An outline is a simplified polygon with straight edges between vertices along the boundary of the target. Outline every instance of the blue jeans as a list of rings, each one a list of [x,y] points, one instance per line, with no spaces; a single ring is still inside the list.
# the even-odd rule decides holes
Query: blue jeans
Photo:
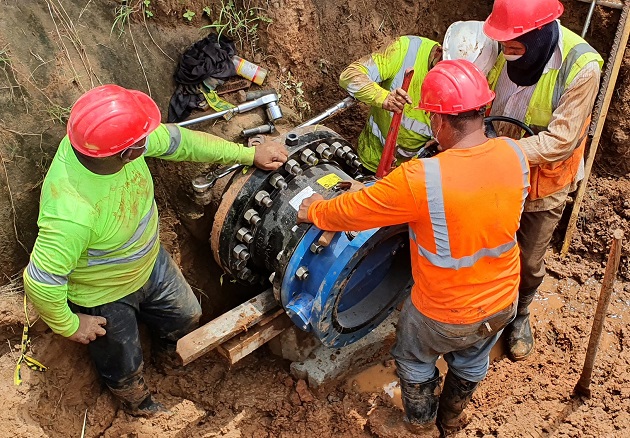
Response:
[[[490,351],[500,336],[504,327],[515,317],[516,303],[480,322],[472,324],[446,324],[424,316],[413,304],[409,296],[404,304],[397,327],[397,340],[392,352],[400,379],[410,383],[424,383],[434,377],[436,360],[442,354],[452,373],[460,378],[473,382],[479,382],[485,378],[488,369]]]
[[[143,287],[133,293],[113,302],[94,307],[88,308],[69,303],[72,311],[106,318],[106,335],[99,337],[88,345],[89,351],[99,373],[107,385],[113,389],[123,389],[138,385],[142,378],[143,357],[138,328],[138,321],[142,321],[149,327],[153,341],[152,348],[154,355],[174,355],[178,339],[195,329],[198,325],[201,314],[201,308],[194,294],[179,269],[165,249],[161,248],[149,279]]]

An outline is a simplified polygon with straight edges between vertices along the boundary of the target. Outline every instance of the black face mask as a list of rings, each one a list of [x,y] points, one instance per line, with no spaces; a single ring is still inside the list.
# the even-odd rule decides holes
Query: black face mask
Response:
[[[554,21],[545,25],[540,29],[536,29],[514,39],[523,44],[526,48],[526,53],[520,58],[514,61],[507,61],[507,73],[511,81],[520,86],[529,86],[538,82],[542,75],[545,67],[555,50],[559,39],[559,31],[557,23]]]

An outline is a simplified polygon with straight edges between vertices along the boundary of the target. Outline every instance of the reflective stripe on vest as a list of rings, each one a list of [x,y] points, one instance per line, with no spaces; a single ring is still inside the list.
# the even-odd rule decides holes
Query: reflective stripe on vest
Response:
[[[458,270],[458,269],[471,267],[478,261],[484,257],[498,258],[517,245],[516,235],[510,241],[493,248],[483,248],[470,255],[458,258],[452,256],[444,199],[440,163],[438,159],[424,160],[425,180],[429,215],[433,230],[433,236],[436,248],[436,253],[431,252],[419,244],[414,231],[409,227],[410,238],[416,244],[419,255],[427,259],[432,265],[442,268]],[[507,142],[518,156],[523,175],[524,187],[521,206],[522,211],[528,192],[528,180],[529,168],[524,154],[515,142],[506,138]]]
[[[423,135],[429,137],[432,135],[431,130],[429,126],[417,120],[412,119],[403,115],[401,122],[401,126],[406,129],[415,132],[416,134]],[[386,139],[383,135],[378,125],[375,121],[372,115],[368,120],[368,124],[370,127],[373,135],[378,138],[382,145],[384,145]]]
[[[155,203],[153,203],[148,213],[141,219],[137,228],[134,233],[128,241],[118,248],[110,250],[106,250],[88,249],[87,253],[89,257],[99,257],[113,253],[118,251],[122,251],[138,241],[144,233],[149,223],[156,211],[156,207]]]
[[[138,250],[130,255],[106,258],[92,259],[88,259],[87,266],[94,266],[110,264],[116,264],[127,263],[139,260],[150,252],[158,240],[158,234],[157,229],[156,231],[149,241]]]
[[[27,266],[26,270],[29,277],[38,282],[44,284],[51,286],[62,286],[68,283],[68,278],[69,277],[50,273],[41,269],[35,265],[32,259]]]

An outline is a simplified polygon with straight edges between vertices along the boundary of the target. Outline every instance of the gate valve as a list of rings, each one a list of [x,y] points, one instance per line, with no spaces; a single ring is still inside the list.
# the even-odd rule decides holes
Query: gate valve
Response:
[[[261,219],[257,212],[253,209],[250,209],[246,211],[244,215],[244,219],[254,226],[261,222]]]
[[[260,191],[256,193],[255,197],[255,201],[261,206],[263,206],[269,208],[273,204],[273,200],[270,197],[268,192],[264,191]]]
[[[302,174],[303,172],[298,162],[293,159],[287,161],[285,165],[285,169],[291,174],[298,176]]]
[[[306,149],[301,153],[300,157],[301,161],[308,165],[312,165],[313,166],[317,165],[319,161],[312,150],[308,149]]]
[[[253,236],[250,231],[250,230],[244,227],[243,227],[238,230],[236,234],[237,240],[238,240],[247,244],[251,243],[253,240]]]

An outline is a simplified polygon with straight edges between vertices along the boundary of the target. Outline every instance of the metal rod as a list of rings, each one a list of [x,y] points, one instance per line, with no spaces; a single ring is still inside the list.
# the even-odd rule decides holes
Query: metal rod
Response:
[[[592,0],[586,20],[580,37],[584,38],[590,25],[594,10],[598,2],[597,0]]]
[[[601,0],[597,0],[596,4],[598,5],[616,9],[621,9],[625,6],[624,5],[621,0],[619,2],[613,1]],[[592,0],[578,0],[584,3],[591,3]]]
[[[298,128],[315,125],[324,120],[352,106],[356,103],[355,99],[351,97],[347,97],[335,105],[325,110],[325,111],[311,119],[298,126]]]
[[[223,116],[235,111],[233,107],[232,109],[225,110],[197,118],[188,120],[181,122],[177,123],[178,126],[186,126],[198,123],[205,121],[212,120],[223,117]]]

